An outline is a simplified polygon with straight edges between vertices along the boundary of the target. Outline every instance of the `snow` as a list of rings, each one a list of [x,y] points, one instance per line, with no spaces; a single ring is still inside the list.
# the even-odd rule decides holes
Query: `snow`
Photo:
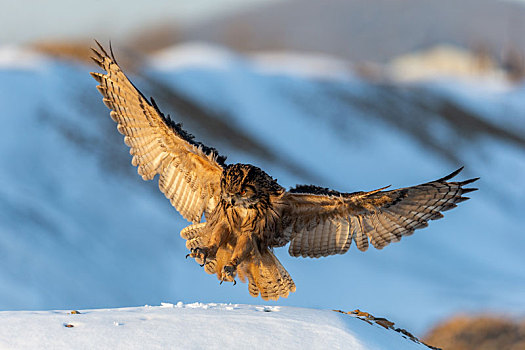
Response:
[[[180,301],[176,304],[164,303],[160,306],[150,306],[114,309],[80,310],[78,315],[67,311],[48,311],[0,312],[0,347],[22,349],[165,349],[242,349],[253,348],[256,343],[258,349],[364,349],[370,350],[391,349],[429,349],[424,345],[415,342],[390,329],[386,329],[374,323],[370,324],[358,318],[326,310],[315,310],[302,308],[209,303],[198,303],[184,304]]]
[[[113,124],[88,72],[94,68],[45,58],[34,61],[22,71],[17,58],[0,65],[0,100],[4,125],[0,130],[0,159],[4,165],[0,179],[0,310],[86,309],[159,304],[164,301],[247,304],[256,303],[243,284],[222,284],[184,257],[187,253],[178,232],[188,223],[176,213],[154,183],[143,182],[130,164],[129,152]],[[297,292],[268,306],[288,310],[287,306],[350,310],[358,308],[398,321],[399,326],[419,335],[437,321],[454,313],[493,310],[524,316],[525,275],[523,254],[525,195],[522,182],[525,166],[525,150],[513,143],[487,136],[457,144],[456,150],[466,167],[459,180],[481,175],[480,191],[471,194],[472,200],[445,214],[445,218],[380,251],[372,249],[363,254],[352,247],[347,255],[318,259],[298,259],[289,257],[285,249],[274,250],[297,284]],[[423,147],[409,134],[370,114],[369,110],[345,102],[345,97],[385,104],[376,87],[355,77],[350,70],[345,74],[338,65],[322,64],[342,73],[343,78],[308,71],[307,63],[321,58],[300,57],[299,69],[291,69],[296,53],[288,55],[282,67],[275,56],[253,58],[200,44],[174,47],[149,61],[145,75],[161,81],[209,109],[223,111],[235,125],[267,146],[284,160],[290,159],[308,168],[321,179],[318,184],[344,191],[368,190],[388,185],[401,188],[441,177],[458,167],[436,151]],[[516,130],[525,123],[523,119],[525,89],[520,85],[503,89],[466,85],[452,81],[422,84],[429,96],[454,98],[490,122]],[[308,181],[271,161],[260,159],[242,150],[220,146],[219,152],[228,156],[228,161],[257,164],[288,187]],[[432,129],[446,142],[454,135],[446,124],[437,123]],[[143,79],[131,77],[146,96],[155,95]],[[10,57],[35,57],[28,51],[10,48]],[[513,106],[512,118],[502,118],[500,106]],[[40,313],[4,313],[14,319]],[[115,328],[113,321],[126,326],[126,319],[111,319],[108,324]],[[57,332],[80,331],[59,326]],[[159,100],[161,110],[172,112]],[[175,312],[168,305],[163,312]],[[87,318],[98,312],[79,315]]]
[[[252,54],[250,57],[255,70],[265,74],[273,74],[280,75],[285,74],[311,78],[337,80],[344,79],[349,75],[354,75],[348,62],[343,60],[333,58],[332,56],[316,53],[295,52],[283,51],[277,51],[275,52],[267,52]]]
[[[252,70],[258,71],[264,74],[273,75],[288,74],[302,77],[330,79],[340,79],[348,75],[354,75],[348,62],[324,54],[284,51],[270,51],[259,53],[253,53],[245,58],[221,47],[205,43],[191,42],[171,47],[156,53],[150,61],[157,69],[168,71],[197,68],[199,69],[206,68],[221,71],[231,68],[235,69],[245,65]]]
[[[156,54],[156,63],[160,69],[167,70],[186,69],[198,67],[200,68],[204,67],[219,70],[227,67],[231,65],[237,65],[244,60],[229,51],[220,47],[212,46],[202,43],[193,43],[186,43],[163,50]],[[174,61],[172,57],[178,57]]]
[[[427,83],[425,88],[435,90],[466,107],[477,112],[479,116],[496,125],[502,126],[509,130],[525,135],[525,123],[522,115],[525,108],[525,101],[523,97],[525,90],[525,85],[519,85],[513,84],[507,81],[487,79],[482,77],[468,80],[462,79],[441,79]]]
[[[464,78],[468,80],[473,79],[482,79],[498,81],[504,81],[505,74],[492,59],[469,51],[457,46],[449,45],[438,45],[427,50],[402,55],[392,60],[388,69],[393,78],[399,81],[430,81],[442,79],[446,77],[453,79]]]

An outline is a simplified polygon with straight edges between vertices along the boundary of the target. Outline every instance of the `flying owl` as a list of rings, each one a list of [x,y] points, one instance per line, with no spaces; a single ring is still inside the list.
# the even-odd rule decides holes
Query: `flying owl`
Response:
[[[152,180],[158,174],[159,188],[183,217],[193,223],[181,231],[180,236],[185,239],[191,256],[210,274],[216,274],[219,280],[236,283],[236,279],[247,282],[250,294],[256,298],[259,294],[265,300],[286,297],[296,289],[292,278],[273,253],[273,248],[289,245],[289,255],[296,257],[319,257],[346,253],[353,240],[359,250],[366,251],[371,243],[378,250],[428,225],[428,221],[443,217],[441,212],[456,207],[457,203],[467,200],[463,195],[476,189],[463,187],[479,178],[458,182],[449,182],[462,168],[440,179],[415,186],[393,190],[382,188],[367,192],[342,193],[326,188],[310,185],[300,185],[287,191],[274,179],[258,167],[247,164],[229,164],[215,150],[195,141],[193,137],[160,111],[153,99],[147,100],[123,73],[111,52],[110,56],[97,41],[98,49],[93,49],[95,61],[106,73],[91,73],[99,84],[97,88],[103,96],[103,102],[111,109],[110,116],[117,124],[118,131],[124,135],[124,142],[129,146],[133,164],[144,180]]]

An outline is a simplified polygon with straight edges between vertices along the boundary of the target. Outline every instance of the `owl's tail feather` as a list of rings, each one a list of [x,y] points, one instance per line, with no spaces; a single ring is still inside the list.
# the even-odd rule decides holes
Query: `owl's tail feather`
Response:
[[[239,278],[243,281],[248,280],[248,288],[251,295],[256,298],[259,294],[265,300],[276,300],[280,297],[287,297],[290,292],[295,292],[296,288],[294,283],[290,275],[275,256],[269,249],[265,248],[263,251],[254,253],[251,258],[244,262],[239,266],[238,273]]]

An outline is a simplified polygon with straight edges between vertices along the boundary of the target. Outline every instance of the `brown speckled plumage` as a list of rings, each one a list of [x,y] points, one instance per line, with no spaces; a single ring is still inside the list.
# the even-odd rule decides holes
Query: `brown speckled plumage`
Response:
[[[100,46],[93,59],[106,73],[91,73],[99,84],[97,88],[103,96],[104,103],[111,109],[110,116],[117,124],[118,131],[125,135],[124,140],[129,147],[133,163],[144,180],[151,180],[158,174],[159,188],[183,216],[194,224],[180,231],[193,258],[202,265],[207,273],[214,274],[222,281],[235,281],[236,277],[247,283],[251,295],[276,300],[296,290],[293,280],[272,252],[272,248],[290,244],[289,252],[291,256],[317,257],[346,253],[353,240],[360,251],[366,251],[370,244],[379,249],[427,225],[429,220],[441,218],[444,211],[467,199],[462,195],[476,189],[463,187],[477,180],[472,179],[461,182],[448,182],[462,170],[460,169],[441,179],[412,187],[388,191],[384,188],[368,192],[344,193],[312,185],[302,185],[287,191],[261,169],[247,164],[225,165],[225,158],[218,155],[217,151],[197,142],[177,124],[162,114],[153,100],[149,101],[139,92],[123,73],[113,57]],[[205,222],[201,222],[204,213]]]

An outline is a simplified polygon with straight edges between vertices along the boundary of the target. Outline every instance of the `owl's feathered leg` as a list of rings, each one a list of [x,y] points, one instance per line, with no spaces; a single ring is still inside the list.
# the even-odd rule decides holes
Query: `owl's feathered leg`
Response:
[[[219,225],[215,225],[213,230],[211,233],[209,241],[207,246],[201,248],[206,252],[206,256],[211,259],[215,259],[219,248],[220,247],[226,244],[227,240],[230,235],[230,230],[226,224]]]
[[[204,267],[205,271],[210,274],[217,274],[217,277],[220,281],[235,282],[236,270],[233,266],[231,261],[234,253],[234,247],[236,242],[230,242],[231,236],[228,230],[225,226],[219,226],[213,230],[209,230],[205,223],[192,225],[187,227],[181,231],[181,237],[187,240],[186,245],[190,252],[187,256],[195,259],[197,263]]]
[[[197,260],[201,261],[203,262],[198,264],[202,267],[206,264],[208,255],[208,250],[205,248],[195,247],[197,248],[192,248],[190,249],[190,253],[186,255],[186,258],[191,257]]]
[[[214,268],[214,273],[216,273],[218,278],[221,282],[234,282],[235,274],[235,270],[231,273],[225,273],[225,267],[230,260],[233,252],[233,248],[231,244],[224,244],[218,248],[216,255],[215,263]]]
[[[253,240],[253,236],[250,231],[250,233],[244,233],[240,235],[235,243],[235,247],[232,254],[230,259],[227,264],[223,266],[222,273],[227,276],[234,278],[236,271],[238,265],[248,257],[251,252],[255,249]]]
[[[216,225],[213,229],[209,229],[206,223],[192,225],[187,227],[181,231],[181,237],[187,240],[186,245],[190,252],[186,257],[193,257],[201,266],[205,266],[209,262],[215,260],[219,247],[225,244],[230,234],[226,225]]]

